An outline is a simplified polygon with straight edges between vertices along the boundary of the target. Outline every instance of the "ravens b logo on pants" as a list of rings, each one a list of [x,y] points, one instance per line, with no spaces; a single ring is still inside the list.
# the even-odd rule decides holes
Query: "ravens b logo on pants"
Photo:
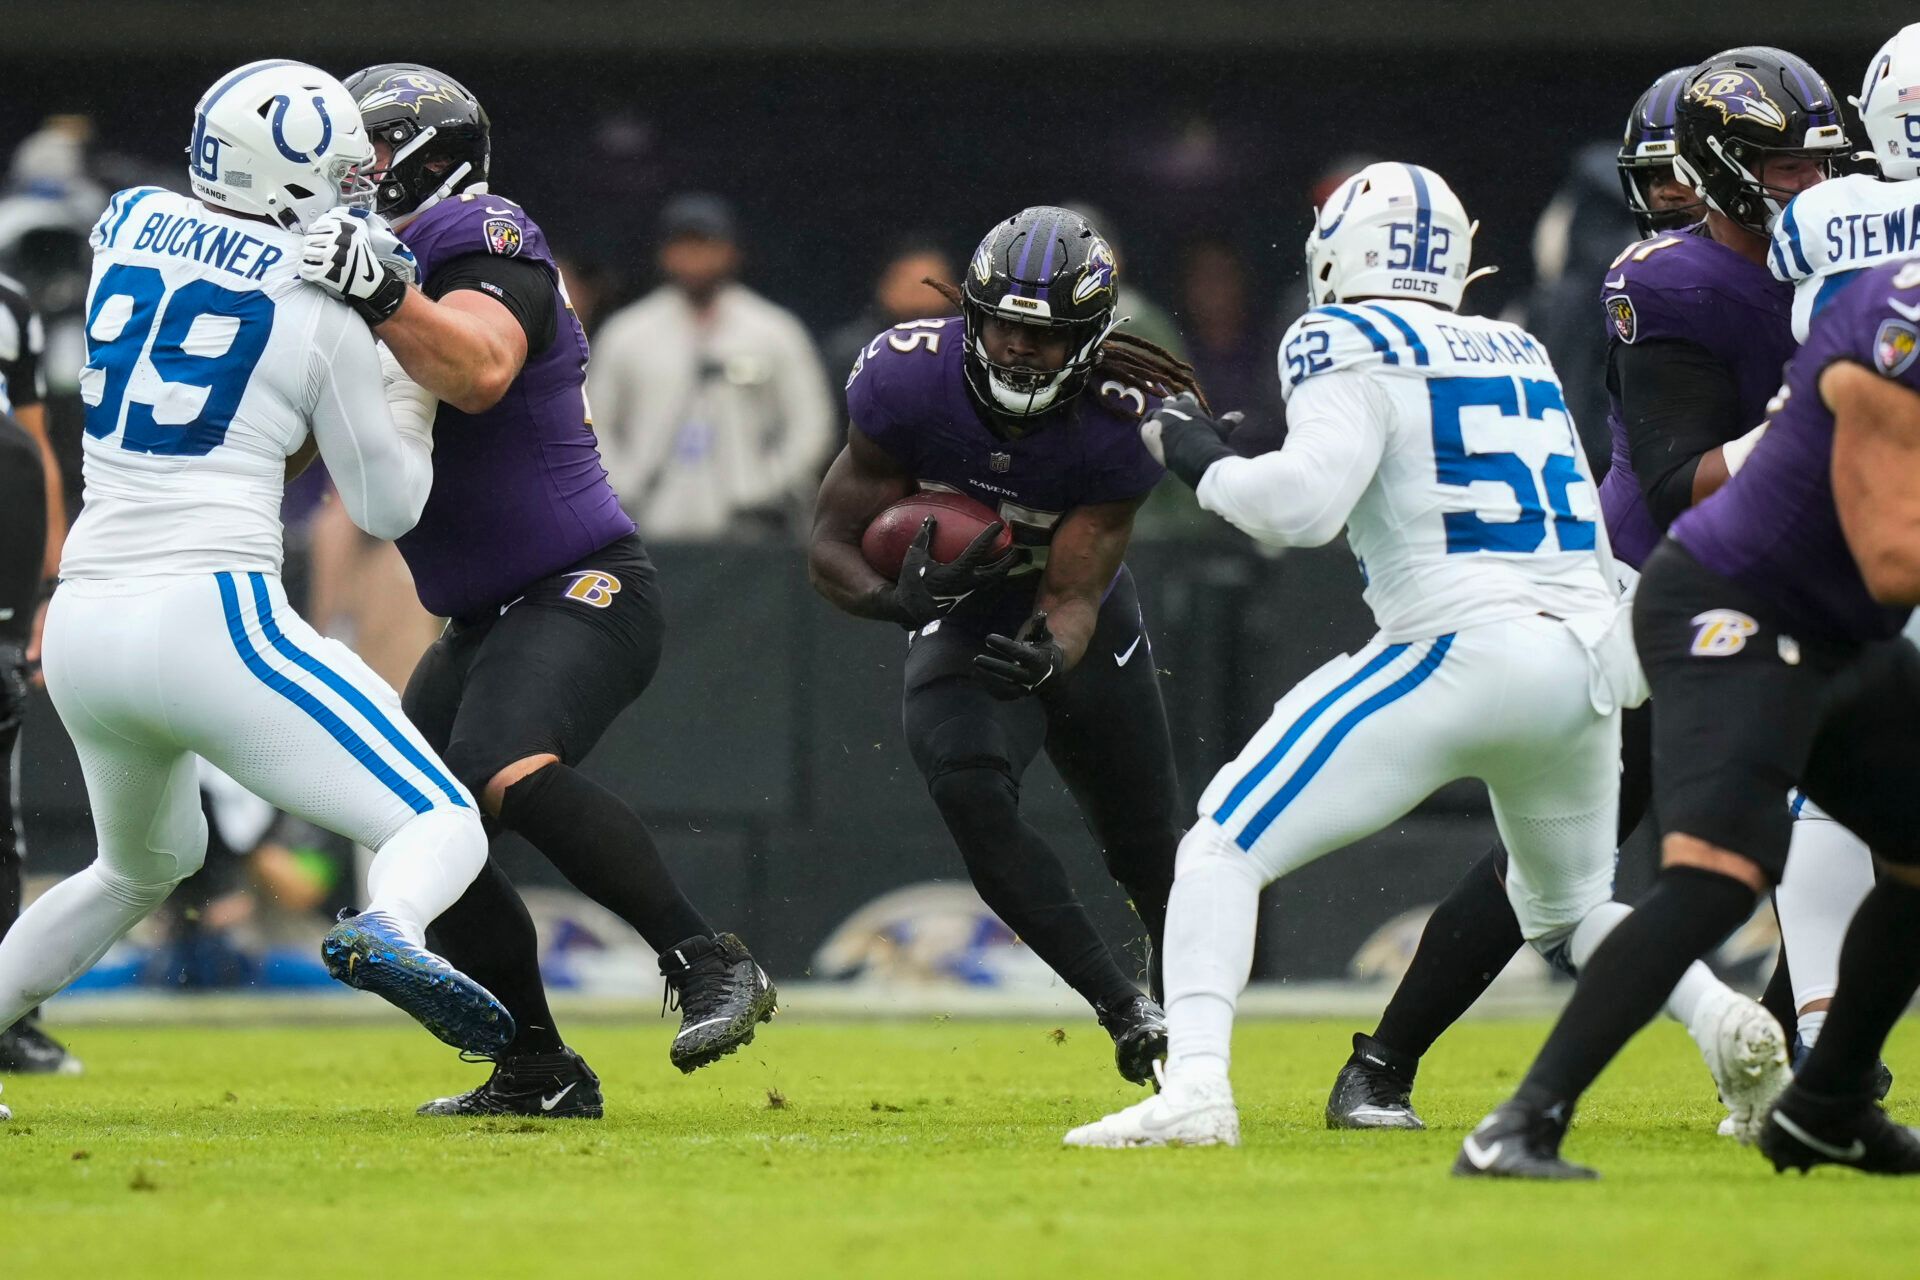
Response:
[[[566,598],[579,601],[596,608],[608,608],[615,594],[621,590],[621,583],[613,575],[597,571],[583,571],[571,575],[572,581],[565,593]]]

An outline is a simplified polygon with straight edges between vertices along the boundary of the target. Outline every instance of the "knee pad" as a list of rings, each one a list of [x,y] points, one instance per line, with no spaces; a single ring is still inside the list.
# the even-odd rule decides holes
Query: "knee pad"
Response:
[[[196,804],[191,807],[183,806],[171,816],[164,810],[147,833],[144,847],[136,849],[115,849],[104,846],[100,849],[99,861],[103,871],[118,881],[130,884],[163,886],[162,897],[176,885],[201,869],[205,861],[209,834],[205,812]]]
[[[918,757],[930,790],[944,775],[964,771],[998,772],[1017,791],[1018,785],[1013,776],[1011,743],[1003,726],[991,717],[980,715],[959,715],[944,721],[928,733]]]
[[[991,763],[970,766],[962,765],[951,767],[931,777],[928,782],[929,792],[949,826],[959,835],[963,828],[996,831],[1018,820],[1018,786],[1004,767],[994,767]]]

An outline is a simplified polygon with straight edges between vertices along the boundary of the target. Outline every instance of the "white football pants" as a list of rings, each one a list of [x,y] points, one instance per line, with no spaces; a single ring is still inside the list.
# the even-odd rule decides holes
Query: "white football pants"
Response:
[[[98,840],[98,860],[36,901],[0,944],[0,1029],[72,981],[203,863],[207,839],[195,757],[203,757],[269,803],[377,851],[369,873],[370,909],[387,911],[420,939],[426,925],[458,898],[485,864],[487,842],[472,799],[402,714],[398,695],[342,644],[319,636],[291,609],[278,578],[256,573],[68,581],[49,605],[43,668],[55,706],[78,751]]]

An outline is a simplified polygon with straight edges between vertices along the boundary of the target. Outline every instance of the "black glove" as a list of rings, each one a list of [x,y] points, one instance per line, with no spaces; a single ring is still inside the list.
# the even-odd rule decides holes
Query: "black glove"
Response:
[[[1038,613],[1028,620],[1015,639],[996,634],[987,637],[986,644],[992,652],[978,655],[972,660],[976,676],[993,696],[1002,700],[1014,700],[1028,695],[1050,692],[1066,669],[1065,654],[1046,626],[1046,613]]]
[[[1235,455],[1225,440],[1244,415],[1233,413],[1216,418],[1201,406],[1197,396],[1190,392],[1184,392],[1165,400],[1141,425],[1142,440],[1152,455],[1190,487],[1197,487],[1206,470],[1219,459]]]
[[[372,327],[384,322],[398,310],[406,295],[409,278],[405,264],[413,258],[381,220],[342,209],[324,214],[307,228],[297,272],[303,279],[344,300]]]
[[[996,587],[1023,558],[1017,547],[995,556],[994,544],[1006,526],[998,521],[983,530],[956,559],[946,565],[933,560],[929,547],[937,522],[932,516],[926,518],[904,558],[894,590],[894,600],[907,625],[915,629],[948,615],[976,593]]]

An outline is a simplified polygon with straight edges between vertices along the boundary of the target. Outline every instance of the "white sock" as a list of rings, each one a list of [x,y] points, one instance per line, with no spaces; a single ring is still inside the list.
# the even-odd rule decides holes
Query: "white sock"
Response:
[[[1164,967],[1169,1033],[1168,1080],[1225,1078],[1230,1062],[1230,1044],[1237,997],[1248,981],[1253,957],[1262,873],[1240,850],[1228,843],[1216,824],[1204,820],[1186,835],[1168,907]]]
[[[89,970],[123,935],[164,900],[177,882],[143,883],[127,880],[98,861],[47,891],[24,911],[0,942],[0,1029],[6,1028]]]
[[[1818,1010],[1798,1012],[1796,1034],[1802,1045],[1809,1049],[1817,1042],[1827,1014],[1827,1009],[1823,1008]]]
[[[1631,914],[1631,907],[1616,901],[1607,901],[1597,906],[1576,926],[1569,942],[1569,953],[1576,975],[1583,970],[1599,946],[1618,924]]]
[[[412,944],[423,947],[426,927],[459,899],[485,866],[488,840],[474,810],[437,808],[409,820],[381,846],[368,869],[369,911],[379,912],[396,920]]]
[[[1687,969],[1668,998],[1665,1010],[1692,1033],[1696,1032],[1695,1019],[1700,1016],[1703,999],[1711,993],[1728,990],[1703,962],[1695,961]],[[1597,907],[1576,926],[1568,947],[1577,973],[1582,969],[1608,934],[1631,913],[1631,908],[1622,903],[1609,901]]]
[[[1874,883],[1872,857],[1866,846],[1842,826],[1827,817],[1802,817],[1794,823],[1786,873],[1775,894],[1775,906],[1790,964],[1795,1007],[1800,1007],[1832,996],[1837,986],[1840,948],[1851,919]]]

